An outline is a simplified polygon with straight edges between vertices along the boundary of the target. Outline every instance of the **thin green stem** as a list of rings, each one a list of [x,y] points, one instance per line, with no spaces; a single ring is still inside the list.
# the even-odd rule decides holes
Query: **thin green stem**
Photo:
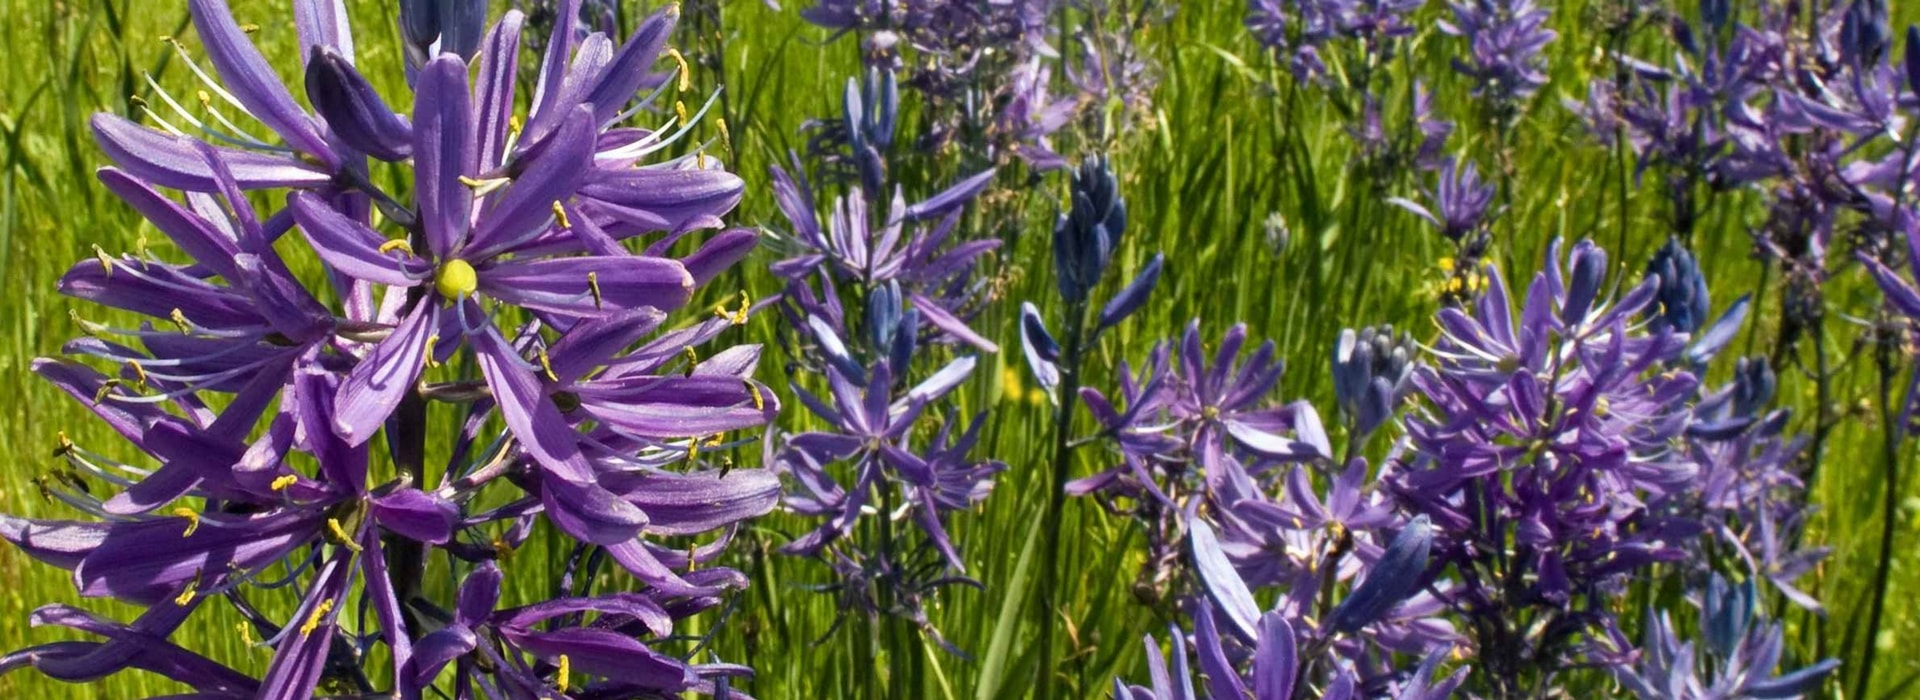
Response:
[[[1084,328],[1088,305],[1083,301],[1069,303],[1065,321],[1065,335],[1059,368],[1061,377],[1053,433],[1053,477],[1049,485],[1049,502],[1043,523],[1046,535],[1038,598],[1040,662],[1035,696],[1041,700],[1054,698],[1056,653],[1053,637],[1062,598],[1059,589],[1063,581],[1071,580],[1071,576],[1061,577],[1061,569],[1070,567],[1072,562],[1062,561],[1059,552],[1067,482],[1071,474],[1072,443],[1072,420],[1077,403],[1084,349]]]

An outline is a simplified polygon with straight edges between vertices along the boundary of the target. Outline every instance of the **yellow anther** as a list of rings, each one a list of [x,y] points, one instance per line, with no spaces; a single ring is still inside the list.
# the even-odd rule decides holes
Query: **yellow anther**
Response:
[[[309,635],[320,626],[322,618],[334,608],[334,601],[329,598],[321,601],[312,611],[300,629],[300,633],[303,637]]]
[[[212,97],[206,90],[198,90],[196,96],[203,107],[211,108]]]
[[[722,144],[730,156],[733,153],[730,130],[725,118],[720,118],[716,120],[722,139]]]
[[[377,251],[381,254],[386,254],[396,250],[401,251],[410,256],[415,255],[408,241],[404,239],[393,239],[385,242],[378,247]]]
[[[697,460],[700,449],[700,441],[697,437],[689,440],[689,444],[687,456],[687,460],[690,462]]]
[[[196,594],[197,586],[200,581],[200,573],[196,572],[194,578],[189,581],[183,590],[174,600],[175,604],[179,606],[185,606],[191,603]]]
[[[171,514],[177,517],[183,518],[187,520],[187,526],[183,533],[182,538],[189,537],[196,531],[200,524],[200,514],[191,509],[183,507],[172,509]]]
[[[142,258],[147,258],[151,257],[148,250],[149,240],[146,233],[142,232],[137,235],[134,245],[136,251]]]
[[[440,337],[436,334],[430,334],[426,341],[423,354],[425,365],[430,368],[437,368],[440,364],[435,358],[435,347]]]
[[[106,276],[110,277],[114,270],[114,262],[112,257],[103,249],[97,245],[93,246],[96,258],[100,263]]]
[[[239,25],[239,27],[243,33],[251,34],[260,30],[260,25],[253,23],[244,23]]]
[[[545,348],[538,349],[538,359],[545,374],[550,381],[558,382],[558,378],[552,366],[548,352]]]
[[[173,308],[169,315],[169,319],[184,333],[190,332],[193,326],[184,314],[180,308]]]
[[[1607,417],[1610,413],[1610,402],[1603,396],[1597,398],[1594,406],[1593,413],[1596,417],[1603,418]]]
[[[705,170],[708,169],[708,157],[703,148],[696,152],[697,168],[701,170]]]
[[[255,643],[251,635],[251,630],[250,625],[245,622],[236,623],[236,630],[244,644],[252,647]]]
[[[520,134],[524,127],[524,122],[521,116],[517,115],[510,116],[508,125],[511,134],[516,136]]]
[[[121,381],[117,379],[108,379],[101,384],[94,394],[93,401],[97,405],[113,394],[113,390],[121,386]]]
[[[602,292],[598,283],[597,275],[597,271],[588,271],[587,278],[590,293],[593,299],[596,310],[602,308],[603,300]]]
[[[689,572],[696,570],[698,563],[696,558],[697,550],[697,543],[689,542],[687,548],[687,568]]]
[[[569,657],[565,654],[561,654],[558,658],[558,669],[556,679],[556,686],[559,691],[563,693],[567,691],[569,687],[570,665]]]
[[[756,410],[764,410],[765,406],[765,400],[759,385],[751,381],[746,381],[745,384],[750,393]]]
[[[55,456],[62,456],[70,452],[74,449],[75,445],[64,431],[58,431],[57,436],[58,446],[55,452]]]
[[[272,481],[270,485],[272,491],[283,491],[298,481],[298,475],[288,474],[277,478]]]
[[[691,87],[690,65],[681,52],[673,48],[667,48],[667,55],[676,62],[678,75],[677,91],[682,92],[688,91]]]
[[[714,311],[716,316],[726,319],[734,325],[740,325],[746,323],[749,318],[752,300],[748,292],[742,290],[740,294],[741,302],[738,311],[728,311],[723,304],[716,304]]]
[[[445,261],[436,275],[435,287],[442,297],[449,299],[463,299],[473,295],[477,290],[478,282],[477,273],[469,262],[455,258]]]
[[[570,230],[572,227],[570,220],[561,202],[557,200],[552,203],[552,211],[556,220],[561,228]]]
[[[718,447],[722,445],[724,441],[724,433],[716,433],[710,438],[705,443],[707,447]]]
[[[675,105],[675,110],[680,123],[684,125],[689,121],[688,112],[683,101],[676,100]]]
[[[513,548],[501,538],[497,536],[491,540],[491,546],[494,551],[496,558],[502,561],[509,559],[514,552]]]
[[[459,182],[468,187],[476,189],[484,187],[488,185],[488,181],[464,175],[462,175],[457,178]]]
[[[356,553],[362,552],[363,548],[348,535],[338,520],[334,518],[328,518],[327,525],[329,530],[336,540],[337,543]]]
[[[694,370],[697,366],[699,362],[699,357],[697,353],[691,346],[683,348],[683,354],[686,358],[688,365],[686,369],[687,376],[692,376]]]
[[[138,361],[127,361],[128,368],[132,370],[136,378],[137,383],[141,386],[146,386],[148,382],[148,375]]]

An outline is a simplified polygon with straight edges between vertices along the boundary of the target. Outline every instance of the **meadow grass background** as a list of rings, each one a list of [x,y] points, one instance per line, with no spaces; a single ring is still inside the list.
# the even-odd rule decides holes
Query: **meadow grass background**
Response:
[[[1332,415],[1327,356],[1339,328],[1391,322],[1429,340],[1447,245],[1350,173],[1351,143],[1331,109],[1304,93],[1283,119],[1285,96],[1262,87],[1273,69],[1241,27],[1241,2],[1193,0],[1138,38],[1159,65],[1152,110],[1113,150],[1132,217],[1117,278],[1129,278],[1155,250],[1168,253],[1167,269],[1153,305],[1101,344],[1089,383],[1108,386],[1106,366],[1145,355],[1151,343],[1200,318],[1209,339],[1237,320],[1276,342],[1290,364],[1283,395],[1310,399]],[[80,406],[40,383],[26,368],[79,332],[69,312],[103,315],[53,293],[58,276],[97,245],[116,253],[162,237],[96,185],[91,172],[105,161],[86,130],[87,115],[101,110],[133,114],[129,96],[148,95],[143,73],[185,97],[192,80],[161,36],[177,35],[197,54],[182,0],[0,0],[0,276],[7,292],[0,299],[0,511],[31,517],[72,517],[70,510],[40,498],[31,480],[58,465],[52,454],[59,432],[108,455],[132,456]],[[1032,599],[1020,558],[1046,503],[1045,428],[1049,411],[1026,382],[1013,320],[1020,299],[1052,306],[1047,231],[1065,179],[1054,174],[1027,188],[1027,173],[1012,167],[999,180],[1014,193],[980,206],[968,226],[1010,240],[997,263],[1005,301],[974,325],[1009,350],[986,360],[960,399],[964,411],[991,409],[988,438],[976,452],[1010,464],[984,509],[951,525],[981,592],[957,587],[930,603],[933,621],[970,659],[931,650],[922,688],[897,688],[898,697],[1018,697],[1033,684],[1028,627],[996,642],[992,635],[1010,597]],[[1553,4],[1552,82],[1509,138],[1517,187],[1498,230],[1497,263],[1530,277],[1550,240],[1593,237],[1609,248],[1619,269],[1632,278],[1668,234],[1658,179],[1634,187],[1618,153],[1593,146],[1559,98],[1584,96],[1587,71],[1598,66],[1591,2],[1572,0]],[[1891,693],[1920,673],[1920,656],[1899,652],[1920,642],[1913,513],[1920,508],[1912,478],[1905,484],[1888,624],[1874,641],[1859,629],[1878,543],[1881,480],[1871,368],[1864,361],[1841,373],[1828,409],[1838,419],[1816,487],[1812,538],[1835,549],[1808,584],[1830,608],[1826,624],[1791,615],[1789,637],[1802,656],[1883,645],[1876,688]],[[691,3],[678,45],[696,60],[705,87],[724,81],[735,168],[750,184],[733,223],[783,227],[766,186],[766,168],[806,142],[796,131],[805,118],[838,114],[840,87],[856,66],[853,46],[799,20],[794,0],[782,11],[738,0],[722,3],[717,18]],[[776,514],[736,540],[731,563],[752,576],[715,643],[727,661],[751,664],[760,675],[744,688],[764,698],[854,696],[905,651],[883,648],[879,660],[854,651],[859,619],[827,637],[836,617],[833,599],[804,589],[828,581],[824,566],[771,553],[804,524]],[[1143,605],[1132,592],[1142,533],[1087,501],[1068,503],[1063,556],[1080,562],[1061,595],[1065,672],[1053,678],[1073,698],[1105,693],[1115,672],[1144,679],[1142,634],[1166,635],[1168,607]],[[1734,349],[1742,354],[1770,353],[1778,298],[1750,251],[1749,229],[1763,214],[1753,196],[1735,193],[1716,198],[1694,240],[1720,309],[1738,294],[1760,290],[1754,328]],[[130,607],[78,599],[64,574],[0,547],[0,649],[65,638],[61,631],[29,629],[27,612],[49,602],[77,603],[127,620]],[[1392,71],[1426,76],[1442,116],[1460,123],[1450,146],[1489,164],[1493,146],[1449,60],[1459,42],[1426,29]],[[390,1],[352,0],[360,63],[401,111],[408,110]],[[0,677],[0,697],[118,698],[183,690],[156,677],[128,674],[88,687],[62,685],[27,671]],[[220,606],[209,606],[175,638],[244,670],[262,671],[270,652],[248,646]],[[295,78],[294,33],[284,2],[234,0],[236,13],[287,78]],[[1879,302],[1877,292],[1851,272],[1828,291],[1827,343],[1849,348],[1859,333],[1841,314],[1865,315]],[[1788,369],[1780,393],[1804,428],[1817,413],[1813,382]],[[713,294],[744,286],[758,298],[777,291],[762,254]],[[911,193],[931,194],[956,168],[936,164],[895,173]],[[1283,249],[1264,235],[1262,222],[1274,211],[1286,216],[1292,235]],[[764,315],[746,333],[770,340],[777,317]],[[778,355],[763,364],[764,379],[783,387]],[[1095,450],[1081,450],[1080,475],[1100,464]],[[519,557],[549,557],[539,537]],[[787,427],[806,424],[791,400]],[[1896,15],[1920,16],[1920,7],[1895,5]],[[1404,182],[1388,194],[1416,197]],[[1637,49],[1664,51],[1650,38]]]

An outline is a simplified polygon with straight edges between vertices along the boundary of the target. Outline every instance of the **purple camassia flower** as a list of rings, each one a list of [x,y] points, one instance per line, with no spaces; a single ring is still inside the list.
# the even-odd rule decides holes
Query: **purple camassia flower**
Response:
[[[1473,162],[1468,160],[1463,166],[1458,159],[1449,158],[1439,172],[1435,188],[1425,194],[1432,206],[1425,206],[1403,198],[1395,197],[1387,201],[1416,215],[1437,229],[1445,237],[1457,244],[1464,245],[1490,222],[1490,215],[1497,216],[1499,212],[1490,210],[1496,191],[1495,187],[1481,179]]]
[[[1774,675],[1783,657],[1783,631],[1780,625],[1756,615],[1756,592],[1750,581],[1736,586],[1714,572],[1699,602],[1701,610],[1698,630],[1705,644],[1680,640],[1669,614],[1649,609],[1637,663],[1610,669],[1624,688],[1642,700],[1705,700],[1711,698],[1796,698],[1814,691],[1841,665],[1839,659],[1828,659],[1790,672]]]
[[[1650,335],[1638,332],[1631,320],[1651,305],[1660,280],[1650,278],[1610,306],[1600,296],[1606,270],[1605,253],[1586,241],[1574,247],[1566,270],[1554,261],[1531,283],[1518,316],[1513,315],[1504,281],[1490,268],[1488,291],[1469,308],[1440,311],[1441,339],[1432,350],[1437,364],[1417,371],[1413,382],[1428,403],[1405,422],[1413,451],[1390,474],[1399,506],[1433,518],[1436,556],[1460,572],[1457,585],[1440,593],[1448,606],[1462,613],[1495,687],[1561,668],[1580,650],[1569,644],[1578,634],[1610,625],[1608,598],[1636,568],[1685,557],[1684,543],[1702,529],[1699,521],[1663,517],[1647,504],[1698,489],[1698,467],[1670,447],[1688,426],[1688,403],[1698,396],[1698,382],[1689,372],[1667,368],[1684,354],[1686,340],[1668,328]]]
[[[725,445],[722,434],[765,426],[778,407],[753,377],[759,348],[731,348],[700,362],[692,349],[749,317],[752,305],[658,335],[665,313],[748,252],[754,233],[725,231],[682,259],[665,253],[686,232],[715,226],[740,197],[742,182],[700,154],[655,167],[637,163],[682,136],[615,127],[639,89],[671,85],[672,73],[650,74],[678,13],[655,14],[618,51],[603,34],[574,34],[575,1],[552,39],[526,127],[510,119],[522,17],[512,11],[480,41],[484,3],[405,3],[403,25],[421,59],[413,119],[395,116],[351,66],[352,43],[339,2],[304,0],[293,8],[307,55],[308,92],[322,119],[300,113],[218,0],[193,0],[194,19],[235,102],[283,137],[296,155],[262,155],[159,134],[108,118],[95,121],[104,146],[126,169],[103,169],[101,179],[195,260],[192,266],[103,254],[67,274],[64,292],[166,320],[179,332],[97,326],[68,350],[121,366],[115,378],[79,364],[42,360],[34,368],[161,464],[149,471],[65,443],[61,451],[73,469],[41,482],[45,493],[106,522],[0,519],[0,534],[33,557],[73,571],[82,595],[115,597],[147,607],[140,620],[123,627],[65,608],[46,608],[41,619],[108,638],[33,647],[0,659],[0,671],[33,665],[58,678],[83,682],[131,667],[160,672],[212,697],[307,697],[324,682],[412,698],[437,676],[413,661],[423,617],[466,629],[421,657],[440,667],[463,654],[461,681],[513,696],[568,690],[570,668],[604,679],[591,685],[593,697],[653,697],[707,689],[744,668],[692,666],[649,649],[671,641],[670,621],[709,607],[746,578],[728,568],[702,567],[722,553],[734,524],[772,510],[781,486],[771,470],[698,470],[700,446]],[[487,570],[532,535],[539,514],[579,541],[555,602],[490,614],[493,602],[460,601],[459,616],[442,614],[421,594],[420,566],[430,548]],[[264,680],[249,679],[166,642],[167,636],[209,595],[228,600],[275,651]],[[423,437],[426,411],[395,411],[406,400],[470,404],[442,482],[432,487],[407,443]],[[297,224],[327,267],[344,308],[329,309],[296,283],[275,251],[275,241]],[[411,164],[417,203],[410,208],[365,181],[364,155]],[[610,558],[647,586],[643,594],[588,595],[573,578]],[[243,596],[250,586],[299,586],[301,605],[284,625],[255,610]],[[385,484],[368,483],[369,438],[384,426],[403,476]],[[422,366],[448,361],[458,349],[471,350],[482,379],[421,384]],[[294,188],[287,209],[261,218],[242,193],[261,188]],[[390,689],[376,690],[361,659],[379,641],[390,649]],[[637,539],[641,532],[678,537],[727,530],[716,542],[676,548]],[[375,613],[376,626],[335,624],[355,591]],[[369,226],[374,206],[410,233],[392,241]],[[666,231],[643,255],[629,252],[623,239]],[[482,434],[496,413],[509,429],[483,448]],[[941,479],[935,500],[964,500],[952,478]],[[477,90],[468,87],[467,55],[481,63]],[[185,190],[184,204],[157,193],[156,186]],[[111,485],[112,496],[92,496],[92,479]],[[513,334],[496,327],[495,316],[515,316]],[[468,513],[484,489],[493,509]],[[108,341],[111,335],[138,339],[141,350]],[[601,613],[589,628],[577,613]]]
[[[1207,523],[1195,522],[1191,536],[1191,552],[1205,597],[1195,600],[1193,642],[1204,681],[1196,687],[1186,652],[1186,638],[1176,626],[1171,632],[1172,660],[1171,670],[1150,635],[1146,640],[1151,687],[1133,686],[1115,678],[1114,700],[1167,700],[1228,699],[1287,700],[1302,692],[1324,698],[1392,697],[1398,700],[1445,700],[1465,679],[1469,669],[1464,666],[1443,677],[1436,674],[1447,653],[1443,647],[1428,654],[1412,674],[1382,674],[1378,684],[1364,684],[1350,664],[1327,653],[1331,633],[1297,612],[1296,594],[1289,592],[1273,610],[1261,614],[1246,584],[1237,576]],[[1390,606],[1406,593],[1381,587],[1387,581],[1417,583],[1426,564],[1424,523],[1415,523],[1396,539],[1393,552],[1373,569],[1381,583],[1365,582],[1354,592],[1354,601],[1369,595]],[[1341,606],[1342,611],[1359,610],[1359,606]],[[1376,616],[1383,606],[1371,605]]]
[[[1350,41],[1357,44],[1358,52],[1369,55],[1384,53],[1388,40],[1411,36],[1415,29],[1408,21],[1408,16],[1424,5],[1426,0],[1248,0],[1245,24],[1260,44],[1288,58],[1297,80],[1315,81],[1326,75],[1326,67],[1318,55],[1330,49],[1346,49],[1334,42]]]
[[[785,309],[796,327],[805,327],[807,314],[837,323],[839,314],[807,302],[815,297],[806,280],[819,279],[826,297],[833,297],[832,289],[847,285],[871,290],[897,284],[929,332],[942,339],[967,344],[985,352],[997,352],[997,345],[968,327],[967,322],[987,301],[986,281],[975,274],[981,258],[1001,246],[999,239],[953,241],[964,207],[989,186],[995,171],[989,170],[968,178],[929,199],[909,206],[897,190],[884,220],[874,222],[868,199],[858,187],[844,197],[836,198],[824,226],[816,213],[814,194],[807,182],[776,166],[771,170],[776,198],[793,231],[782,238],[788,257],[772,265],[773,273],[789,281],[789,297],[798,307]]]
[[[1476,81],[1475,95],[1493,105],[1497,112],[1509,118],[1547,81],[1542,50],[1558,35],[1544,26],[1549,12],[1535,6],[1531,0],[1467,0],[1450,4],[1453,22],[1441,21],[1438,26],[1445,33],[1467,39],[1469,43],[1468,58],[1454,58],[1455,69]]]

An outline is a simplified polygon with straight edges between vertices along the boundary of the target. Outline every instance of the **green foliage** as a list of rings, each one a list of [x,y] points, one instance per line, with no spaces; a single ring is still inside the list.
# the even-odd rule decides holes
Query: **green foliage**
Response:
[[[1242,2],[1185,2],[1174,19],[1140,37],[1161,70],[1152,110],[1114,153],[1134,222],[1116,278],[1129,279],[1156,249],[1169,255],[1157,302],[1099,346],[1090,381],[1199,316],[1214,329],[1242,319],[1292,362],[1284,391],[1330,406],[1327,356],[1340,327],[1387,322],[1430,336],[1447,246],[1413,217],[1379,200],[1413,193],[1403,176],[1382,192],[1355,171],[1350,140],[1331,108],[1266,85],[1285,84],[1241,27]],[[0,440],[12,454],[0,476],[0,510],[29,517],[72,517],[72,513],[39,497],[33,481],[59,464],[50,455],[61,433],[110,456],[133,457],[81,407],[31,377],[26,366],[80,331],[68,313],[81,307],[53,293],[57,277],[96,245],[113,252],[164,239],[95,185],[91,171],[103,163],[86,123],[95,110],[134,115],[148,75],[177,94],[193,95],[179,57],[161,37],[178,34],[194,53],[183,2],[167,0],[5,0],[0,92],[0,276],[9,284],[0,308],[0,392],[12,405],[0,414]],[[733,562],[753,579],[715,643],[722,657],[759,670],[747,689],[759,697],[858,697],[869,687],[892,687],[895,697],[1011,697],[1031,687],[1034,661],[1022,607],[1033,598],[1035,524],[1048,496],[1045,445],[1049,411],[1020,364],[1013,302],[974,324],[1013,352],[986,363],[962,401],[994,412],[980,451],[1012,465],[981,512],[953,524],[971,574],[986,590],[952,588],[930,609],[936,627],[972,658],[961,658],[856,619],[837,627],[834,600],[805,589],[829,578],[820,564],[772,554],[799,525],[775,515],[743,534]],[[1593,237],[1611,248],[1624,274],[1633,275],[1667,234],[1656,179],[1637,187],[1623,155],[1591,145],[1558,98],[1581,95],[1596,42],[1585,1],[1554,8],[1553,82],[1503,141],[1513,152],[1514,195],[1497,229],[1497,261],[1508,270],[1531,271],[1550,240]],[[735,223],[770,226],[779,220],[764,180],[767,167],[804,145],[803,119],[838,112],[841,81],[856,68],[856,48],[798,20],[795,0],[783,12],[740,0],[722,4],[724,17],[677,41],[706,87],[724,81],[734,169],[751,183]],[[1812,535],[1835,549],[1810,586],[1830,607],[1830,622],[1790,617],[1789,639],[1811,657],[1842,653],[1857,630],[1877,543],[1880,481],[1871,367],[1845,368],[1825,408],[1804,373],[1782,372],[1782,395],[1805,428],[1823,409],[1837,419],[1814,496],[1820,507]],[[1061,556],[1080,562],[1059,586],[1062,696],[1103,694],[1114,672],[1144,678],[1143,634],[1164,634],[1169,618],[1135,598],[1138,526],[1085,502],[1070,502]],[[1762,263],[1749,257],[1748,229],[1761,215],[1751,199],[1733,193],[1708,210],[1694,243],[1722,306],[1743,291],[1760,290],[1759,321],[1740,353],[1767,353],[1777,305]],[[1053,303],[1046,234],[1064,178],[1040,178],[1026,198],[988,204],[969,224],[1010,239],[999,261],[1005,299]],[[27,613],[41,603],[82,603],[60,572],[0,547],[0,649],[64,638],[61,632],[27,628]],[[1457,40],[1428,29],[1393,72],[1428,79],[1442,116],[1462,123],[1452,145],[1490,163],[1489,130],[1476,124],[1466,85],[1445,63]],[[350,0],[363,65],[397,107],[407,104],[391,2]],[[154,677],[128,673],[92,687],[66,686],[26,671],[0,677],[0,696],[122,697],[180,690]],[[177,636],[244,671],[264,669],[269,653],[244,639],[221,606],[211,606]],[[298,63],[285,3],[245,0],[235,9],[286,78]],[[1893,650],[1920,640],[1920,613],[1898,602],[1877,642]],[[1920,589],[1915,549],[1897,552],[1891,601],[1906,601]],[[1888,654],[1875,687],[1891,689],[1920,673],[1920,657]],[[929,193],[954,174],[951,165],[894,172],[909,192]],[[1877,293],[1855,279],[1832,293],[1830,310],[1872,308]],[[779,286],[758,269],[715,285],[717,295],[745,286],[758,299]],[[1292,232],[1283,250],[1268,238],[1262,224],[1277,211]],[[1834,348],[1851,345],[1857,329],[1833,319],[1823,329]],[[886,678],[894,660],[924,656],[925,672]],[[775,318],[755,320],[751,332],[771,341]],[[130,618],[126,606],[85,601],[108,615]],[[779,387],[778,362],[768,362],[764,378]],[[1909,481],[1907,504],[1920,507],[1920,490]],[[1076,475],[1094,468],[1093,455],[1083,454]],[[523,556],[545,556],[539,537]],[[1003,173],[1005,187],[1028,174]]]

